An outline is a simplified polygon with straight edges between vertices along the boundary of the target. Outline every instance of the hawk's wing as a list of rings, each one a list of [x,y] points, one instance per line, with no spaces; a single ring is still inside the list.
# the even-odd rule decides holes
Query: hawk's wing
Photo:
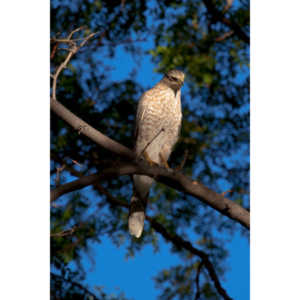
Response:
[[[149,96],[145,95],[148,93],[146,91],[141,97],[138,104],[136,116],[135,125],[135,134],[134,132],[135,141],[136,141],[138,136],[139,126],[141,123],[143,119],[145,113],[147,109],[146,98]]]
[[[140,99],[138,105],[136,117],[135,128],[135,139],[137,143],[137,141],[139,137],[143,137],[144,139],[148,139],[152,131],[148,124],[149,121],[159,121],[158,117],[155,113],[155,112],[157,108],[157,102],[159,102],[159,96],[160,96],[156,89],[152,88],[144,93],[143,94]]]

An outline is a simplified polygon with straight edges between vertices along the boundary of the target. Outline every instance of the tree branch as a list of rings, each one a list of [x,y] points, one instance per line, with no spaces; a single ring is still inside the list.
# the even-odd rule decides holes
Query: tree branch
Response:
[[[79,228],[76,226],[72,227],[74,228],[67,229],[60,232],[52,233],[51,232],[50,237],[62,237],[70,235],[71,235]]]
[[[230,31],[225,33],[222,35],[216,38],[215,39],[216,42],[220,42],[225,40],[234,34],[234,32],[235,31],[231,30]]]
[[[50,106],[53,112],[54,112],[60,117],[77,131],[86,136],[99,145],[104,148],[119,155],[130,159],[134,159],[135,157],[134,153],[126,147],[116,142],[103,134],[78,117],[56,100],[52,97],[50,101]]]
[[[118,166],[113,166],[104,170],[100,173],[96,173],[91,175],[83,176],[77,180],[72,181],[63,185],[61,185],[55,189],[51,190],[50,200],[51,202],[63,195],[83,188],[93,184],[104,179],[114,178],[119,176],[124,175],[134,174],[136,168],[134,164],[128,163],[118,164]]]
[[[62,281],[67,282],[73,286],[75,286],[85,292],[85,294],[90,295],[93,299],[94,300],[101,300],[95,294],[91,292],[85,287],[81,284],[77,282],[71,281],[73,280],[63,278],[62,276],[55,274],[52,271],[51,273],[51,277],[55,277],[57,279]]]
[[[163,226],[154,219],[148,216],[146,216],[146,218],[150,223],[153,228],[158,232],[167,240],[171,242],[180,249],[183,248],[187,250],[193,254],[201,258],[203,263],[209,274],[209,275],[213,282],[216,289],[221,296],[226,300],[232,300],[232,298],[228,296],[228,295],[224,288],[222,287],[218,277],[215,271],[213,264],[211,263],[207,254],[201,250],[194,248],[191,243],[183,239],[179,236],[176,234],[172,234],[167,231]]]
[[[196,292],[194,300],[196,300],[200,299],[200,295],[201,293],[199,283],[200,272],[203,265],[203,261],[201,261],[198,263],[197,270],[195,279],[196,291]]]
[[[51,201],[53,201],[64,194],[86,187],[95,183],[95,182],[124,175],[130,175],[135,174],[152,176],[157,181],[177,190],[184,192],[200,200],[229,218],[238,222],[243,226],[248,229],[250,228],[250,215],[248,211],[234,202],[211,190],[202,184],[191,179],[179,172],[173,170],[169,170],[159,166],[154,166],[150,167],[145,161],[133,161],[129,162],[116,162],[115,165],[98,173],[81,177],[77,180],[62,185],[51,191]]]
[[[63,69],[66,68],[66,67],[73,55],[77,53],[78,52],[80,48],[84,46],[88,40],[95,36],[98,32],[94,33],[92,33],[86,37],[79,40],[83,40],[82,41],[78,46],[76,43],[77,40],[73,40],[71,39],[74,33],[83,29],[80,27],[71,32],[67,38],[59,40],[60,39],[52,39],[57,43],[56,46],[60,43],[70,43],[69,52],[67,56],[63,62],[57,69],[55,73],[52,77],[53,78],[52,91],[52,98],[56,100],[56,91],[57,81],[58,77]],[[55,51],[51,54],[54,56]]]

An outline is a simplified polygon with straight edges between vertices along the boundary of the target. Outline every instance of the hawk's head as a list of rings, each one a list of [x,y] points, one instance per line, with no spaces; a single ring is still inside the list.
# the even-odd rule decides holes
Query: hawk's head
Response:
[[[166,84],[170,87],[176,92],[180,89],[184,82],[184,78],[185,76],[183,72],[178,70],[169,70],[165,75],[163,79]]]

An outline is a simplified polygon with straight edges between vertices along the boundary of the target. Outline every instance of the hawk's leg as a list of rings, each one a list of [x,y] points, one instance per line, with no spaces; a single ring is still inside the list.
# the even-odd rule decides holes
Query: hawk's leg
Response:
[[[170,166],[169,166],[167,161],[162,153],[160,151],[159,155],[161,163],[165,168],[170,169]]]
[[[157,165],[157,163],[152,160],[146,150],[145,152],[144,150],[143,155],[143,156],[148,163],[149,163],[151,167],[155,165]]]

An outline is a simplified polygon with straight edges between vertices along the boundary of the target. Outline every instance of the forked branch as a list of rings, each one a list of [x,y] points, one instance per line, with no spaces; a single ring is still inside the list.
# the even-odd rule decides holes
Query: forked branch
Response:
[[[66,68],[73,55],[75,55],[79,50],[81,48],[87,43],[87,41],[94,37],[98,32],[92,33],[86,37],[79,39],[72,39],[72,36],[77,32],[83,29],[83,27],[81,27],[74,30],[70,33],[66,39],[59,39],[53,38],[52,41],[56,42],[56,47],[55,45],[56,49],[59,43],[65,43],[69,44],[69,49],[68,47],[69,52],[67,56],[61,65],[57,68],[56,72],[52,76],[53,81],[52,86],[52,98],[56,100],[56,93],[57,81],[58,77],[64,68]],[[78,45],[77,41],[82,41]]]

